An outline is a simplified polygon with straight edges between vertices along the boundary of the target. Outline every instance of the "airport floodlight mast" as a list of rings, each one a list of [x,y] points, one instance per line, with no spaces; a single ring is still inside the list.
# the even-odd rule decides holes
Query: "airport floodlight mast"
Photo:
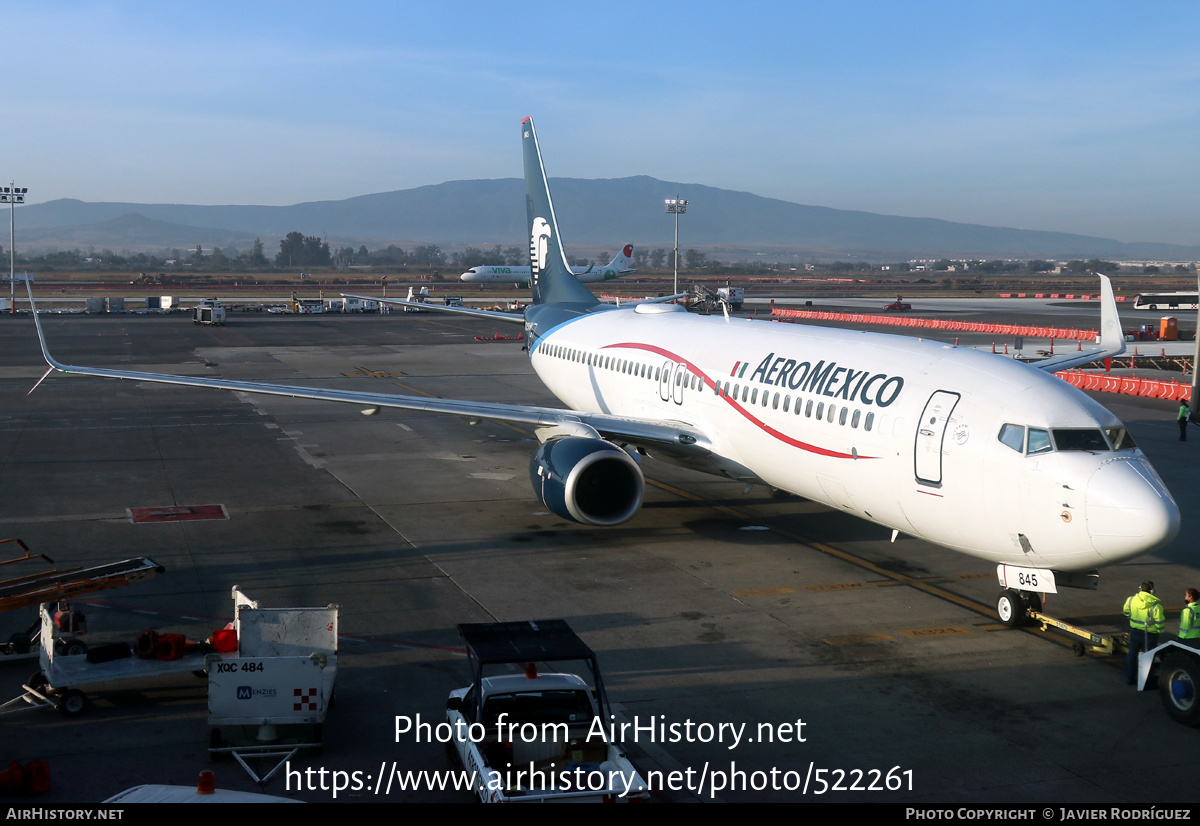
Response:
[[[15,266],[15,205],[19,203],[23,204],[27,188],[17,188],[11,181],[9,187],[0,187],[0,203],[10,203],[10,314],[15,314],[15,276],[14,272]]]
[[[675,238],[673,258],[674,268],[674,283],[673,294],[678,294],[678,261],[679,239],[679,215],[686,212],[689,200],[680,200],[677,193],[676,199],[665,199],[666,213],[675,215]]]
[[[1189,401],[1189,420],[1194,423],[1198,417],[1198,392],[1200,388],[1197,384],[1200,380],[1196,366],[1200,364],[1200,305],[1197,305],[1197,332],[1194,338],[1193,369],[1192,391]],[[1200,291],[1200,262],[1196,262],[1195,266],[1196,270],[1198,291]]]

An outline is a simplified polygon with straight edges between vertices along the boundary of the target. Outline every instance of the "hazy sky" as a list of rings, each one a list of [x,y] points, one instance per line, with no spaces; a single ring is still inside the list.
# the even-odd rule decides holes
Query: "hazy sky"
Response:
[[[28,187],[30,203],[66,197],[85,200],[278,205],[395,190],[459,179],[521,176],[519,120],[533,115],[551,176],[609,178],[640,174],[739,190],[806,204],[1137,240],[1200,244],[1200,64],[1196,44],[1200,4],[1048,0],[1033,2],[753,2],[742,12],[728,2],[645,3],[469,2],[0,2],[6,48],[0,179]]]

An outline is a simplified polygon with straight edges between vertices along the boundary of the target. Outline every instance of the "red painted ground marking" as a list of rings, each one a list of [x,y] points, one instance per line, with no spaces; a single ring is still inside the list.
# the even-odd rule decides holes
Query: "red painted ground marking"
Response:
[[[178,506],[135,508],[128,509],[131,521],[135,523],[154,523],[205,520],[229,519],[223,505],[203,505],[201,506]]]

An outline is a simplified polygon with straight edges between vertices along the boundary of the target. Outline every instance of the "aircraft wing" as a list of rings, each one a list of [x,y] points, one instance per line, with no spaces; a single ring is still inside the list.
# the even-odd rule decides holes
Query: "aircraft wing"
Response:
[[[411,302],[406,300],[349,294],[342,293],[343,297],[418,308],[426,310],[455,313],[511,323],[525,324],[523,316],[518,314],[462,307],[451,307],[429,303]]]
[[[1042,370],[1054,372],[1090,363],[1105,358],[1110,358],[1121,354],[1126,350],[1124,335],[1121,328],[1111,281],[1107,275],[1100,275],[1101,283],[1101,315],[1100,348],[1066,354],[1030,363],[1030,365]]]
[[[614,441],[650,447],[681,449],[698,456],[709,452],[710,438],[699,429],[684,422],[656,421],[626,418],[611,415],[542,407],[400,395],[206,378],[68,365],[55,360],[49,352],[30,289],[31,308],[44,357],[50,368],[34,388],[53,370],[71,374],[188,386],[352,404],[360,406],[364,414],[373,414],[386,407],[458,415],[474,419],[491,419],[528,425],[538,429],[554,428],[580,435],[600,436]]]
[[[692,294],[684,292],[672,295],[641,299],[635,299],[622,301],[618,298],[611,300],[605,299],[603,303],[614,303],[621,308],[633,307],[639,304],[650,304],[667,303],[679,299],[688,297]]]

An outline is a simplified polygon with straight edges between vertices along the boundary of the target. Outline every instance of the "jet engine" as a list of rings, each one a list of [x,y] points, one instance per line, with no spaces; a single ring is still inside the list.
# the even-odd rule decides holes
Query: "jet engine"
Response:
[[[584,524],[607,526],[620,524],[632,518],[640,508],[643,499],[644,481],[640,467],[628,453],[613,443],[597,438],[562,437],[548,441],[541,445],[531,460],[530,473],[531,482],[541,501],[555,514]]]

